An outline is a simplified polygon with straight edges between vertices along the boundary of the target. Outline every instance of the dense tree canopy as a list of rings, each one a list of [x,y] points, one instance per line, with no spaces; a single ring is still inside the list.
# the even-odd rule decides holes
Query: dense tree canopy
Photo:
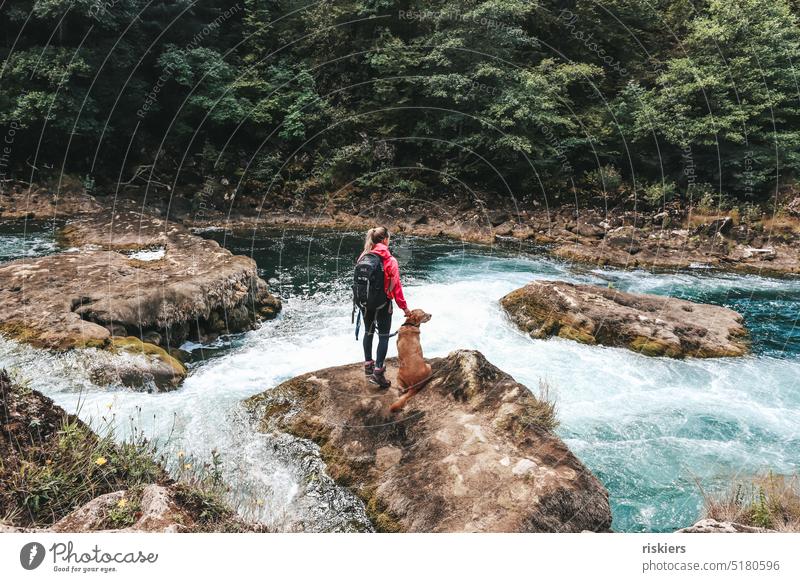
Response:
[[[510,189],[523,200],[541,192],[644,191],[653,201],[708,189],[741,199],[759,200],[777,185],[792,180],[800,166],[800,87],[794,67],[800,60],[800,37],[795,4],[785,0],[539,0],[346,0],[311,2],[256,0],[7,0],[0,5],[0,131],[3,137],[0,177],[35,178],[65,172],[111,187],[145,167],[163,183],[198,184],[209,174],[230,176],[251,189],[281,188],[330,190],[352,183],[359,187],[427,193],[443,188]]]

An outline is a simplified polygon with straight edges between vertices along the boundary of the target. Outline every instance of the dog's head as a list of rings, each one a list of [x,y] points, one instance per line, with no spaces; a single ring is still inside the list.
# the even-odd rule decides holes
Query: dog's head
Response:
[[[406,319],[405,323],[412,325],[418,326],[423,323],[428,322],[432,316],[421,309],[415,309],[410,312]]]

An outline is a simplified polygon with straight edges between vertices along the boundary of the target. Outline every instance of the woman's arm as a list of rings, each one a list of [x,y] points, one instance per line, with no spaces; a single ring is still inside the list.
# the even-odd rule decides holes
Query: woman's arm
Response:
[[[399,267],[397,261],[394,257],[391,257],[385,269],[387,282],[387,297],[394,299],[400,309],[402,309],[405,313],[408,309],[407,303],[405,299],[399,274]]]

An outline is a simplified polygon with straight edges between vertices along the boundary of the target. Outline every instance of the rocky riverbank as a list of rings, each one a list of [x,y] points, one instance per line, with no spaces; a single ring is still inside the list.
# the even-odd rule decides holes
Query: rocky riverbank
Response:
[[[688,357],[724,357],[741,356],[748,352],[747,332],[738,313],[723,307],[701,304],[665,296],[628,293],[611,288],[592,285],[579,285],[558,281],[535,281],[502,297],[501,305],[515,324],[533,338],[540,339],[556,336],[592,345],[596,344],[624,347],[647,356]]]
[[[116,443],[111,435],[100,436],[76,417],[67,413],[46,396],[11,380],[5,370],[0,370],[0,517],[0,532],[155,532],[260,531],[260,527],[244,522],[221,499],[221,491],[173,480],[155,457],[155,452],[146,441]]]
[[[96,370],[98,382],[140,387],[154,384],[159,390],[176,386],[186,373],[177,349],[185,340],[210,341],[220,335],[252,329],[259,321],[275,317],[281,308],[280,301],[269,292],[266,282],[258,277],[256,263],[249,257],[235,256],[214,241],[202,239],[181,226],[129,208],[112,211],[108,209],[72,220],[59,234],[65,252],[34,259],[23,259],[0,265],[0,299],[5,307],[0,314],[0,331],[13,338],[47,349],[99,348],[126,355],[115,365]]]
[[[72,218],[80,215],[94,213],[102,210],[102,205],[82,187],[61,189],[16,183],[0,184],[0,219],[48,220],[66,218]]]
[[[432,360],[433,378],[423,391],[410,400],[404,411],[396,416],[387,410],[397,396],[395,389],[380,393],[365,381],[361,364],[331,368],[299,376],[246,401],[260,431],[277,435],[287,434],[315,443],[331,477],[360,496],[375,527],[380,531],[433,532],[479,531],[484,532],[555,532],[608,531],[612,522],[606,489],[551,430],[554,422],[552,406],[534,397],[529,390],[474,351],[462,350]]]
[[[621,203],[613,206],[597,207],[564,203],[550,207],[541,204],[509,205],[507,200],[490,196],[468,200],[450,194],[430,202],[406,195],[359,197],[347,192],[330,197],[311,197],[301,203],[275,196],[265,201],[256,196],[240,197],[225,213],[206,209],[199,213],[187,205],[176,204],[172,212],[188,226],[203,227],[220,226],[233,230],[255,230],[268,227],[363,230],[366,223],[384,224],[395,232],[428,237],[440,236],[485,244],[523,244],[536,245],[561,258],[590,265],[655,270],[709,268],[775,276],[795,276],[800,274],[800,195],[788,194],[788,201],[777,211],[743,218],[737,209],[729,213],[673,203],[658,210]]]
[[[394,231],[423,237],[443,237],[485,244],[532,244],[564,259],[591,265],[654,270],[709,268],[774,276],[800,276],[800,193],[786,186],[770,208],[746,213],[735,207],[727,211],[672,202],[655,210],[634,199],[593,199],[579,205],[562,198],[557,202],[524,202],[489,193],[465,195],[451,192],[425,198],[392,192],[382,193],[343,189],[332,194],[303,192],[261,194],[241,191],[229,179],[209,180],[199,192],[186,185],[173,192],[152,192],[147,200],[139,201],[152,212],[191,228],[224,228],[236,231],[256,231],[263,228],[304,228],[364,230],[366,223],[384,224]],[[0,218],[52,218],[81,216],[101,210],[110,200],[100,203],[76,185],[60,189],[58,196],[46,188],[13,184],[0,193]],[[138,201],[139,191],[125,191],[125,199]]]

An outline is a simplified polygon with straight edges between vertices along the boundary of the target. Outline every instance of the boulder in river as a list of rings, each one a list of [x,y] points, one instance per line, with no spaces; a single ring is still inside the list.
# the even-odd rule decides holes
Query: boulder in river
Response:
[[[389,413],[389,405],[398,397],[394,387],[382,393],[365,381],[361,363],[322,370],[296,377],[245,401],[262,431],[280,436],[287,434],[315,443],[331,477],[363,499],[368,514],[378,531],[433,532],[553,532],[608,531],[612,523],[607,492],[598,480],[552,431],[553,410],[510,376],[489,363],[478,351],[458,350],[445,357],[428,360],[434,373],[428,385],[409,401],[402,414]],[[393,380],[395,362],[390,360],[388,377]]]
[[[0,332],[39,347],[61,350],[86,347],[110,348],[137,353],[152,364],[151,377],[159,387],[172,387],[185,375],[185,369],[167,353],[188,339],[207,341],[223,334],[252,329],[260,320],[275,317],[281,307],[279,299],[269,293],[267,283],[258,276],[256,264],[252,258],[234,255],[215,241],[196,236],[183,227],[134,210],[121,210],[116,212],[105,211],[81,218],[67,225],[59,235],[63,244],[72,247],[70,251],[33,259],[21,259],[0,266],[0,301],[5,307],[0,313]],[[112,334],[123,333],[154,342],[134,345],[133,339],[117,338],[112,342]],[[118,374],[124,380],[139,377],[139,371]]]
[[[623,292],[612,288],[592,285],[580,285],[559,281],[535,281],[502,297],[500,303],[513,322],[532,337],[540,339],[555,336],[590,344],[624,347],[648,356],[687,357],[731,357],[745,355],[750,349],[742,316],[734,311],[723,307],[696,303],[671,297]]]

